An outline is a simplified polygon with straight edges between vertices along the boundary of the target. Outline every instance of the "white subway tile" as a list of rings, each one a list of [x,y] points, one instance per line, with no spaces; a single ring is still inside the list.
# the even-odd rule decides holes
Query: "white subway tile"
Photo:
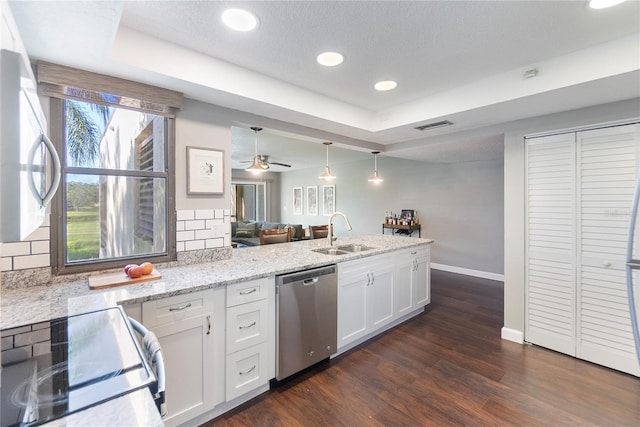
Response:
[[[11,271],[13,268],[12,259],[14,258],[10,257],[4,257],[0,258],[0,271]]]
[[[34,254],[40,254],[49,253],[50,249],[50,241],[48,240],[44,240],[40,241],[32,241],[31,244],[31,253]]]
[[[218,224],[222,224],[223,222],[223,220],[217,219],[212,219],[210,220],[206,220],[205,227],[206,229],[210,229],[216,225]]]
[[[226,247],[231,245],[231,238],[230,234],[224,236],[223,241],[224,241],[223,246]]]
[[[223,237],[226,233],[225,234],[227,227],[225,224],[214,224],[210,229],[212,233],[212,237]]]
[[[225,217],[229,217],[230,215],[230,209],[224,209],[224,215]]]
[[[205,230],[196,230],[195,233],[195,239],[207,239],[217,237],[211,229],[207,229]]]
[[[13,337],[11,336],[7,336],[9,337],[2,337],[1,342],[1,350],[4,351],[13,348]]]
[[[19,256],[13,257],[13,269],[18,270],[50,266],[50,258],[49,254],[38,254],[40,255]]]
[[[176,231],[184,231],[185,229],[185,222],[183,221],[176,221]]]
[[[14,347],[21,347],[44,341],[49,341],[51,338],[51,332],[49,328],[45,329],[42,329],[26,333],[20,334],[14,336]]]
[[[177,252],[181,252],[185,251],[185,246],[183,241],[179,241],[181,242],[176,242],[176,250]]]
[[[223,219],[224,217],[224,210],[222,209],[215,209],[215,218],[218,219]]]
[[[214,210],[210,209],[201,209],[195,211],[195,219],[200,219],[204,220],[209,219],[213,219],[214,217]]]
[[[32,330],[44,329],[45,328],[50,328],[50,322],[43,322],[39,323],[30,325]]]
[[[207,239],[206,242],[206,249],[219,248],[224,246],[224,239],[222,238],[217,238],[213,239]]]
[[[176,240],[177,242],[194,240],[194,231],[190,230],[191,231],[181,231],[176,233]]]
[[[7,243],[3,243],[0,249],[0,253],[3,257],[14,256],[26,255],[30,255],[30,242],[26,241],[21,242]]]
[[[205,244],[204,240],[195,240],[191,241],[185,242],[185,250],[189,251],[190,250],[200,250],[205,248]]]
[[[195,215],[193,210],[178,210],[177,213],[177,220],[193,220]]]
[[[185,221],[185,230],[201,230],[205,228],[205,221],[203,220],[192,220],[190,221]]]
[[[25,240],[33,241],[34,240],[49,240],[50,238],[50,227],[39,227],[30,235]]]
[[[36,343],[33,346],[33,357],[49,353],[51,352],[51,343],[48,341],[44,342]]]
[[[21,333],[30,332],[31,330],[30,326],[22,326],[20,327],[19,327],[8,329],[1,331],[1,336],[3,337],[16,335]]]

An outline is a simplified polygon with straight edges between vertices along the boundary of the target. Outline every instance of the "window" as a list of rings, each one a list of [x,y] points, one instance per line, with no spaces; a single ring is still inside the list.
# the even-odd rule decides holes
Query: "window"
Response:
[[[146,260],[157,262],[175,260],[175,229],[172,160],[174,133],[173,117],[141,103],[132,107],[132,95],[126,98],[109,93],[63,86],[64,90],[50,83],[44,87],[52,94],[51,107],[52,137],[61,155],[62,171],[61,185],[53,204],[52,219],[52,265],[54,270],[61,273],[87,271],[117,267],[127,263]]]

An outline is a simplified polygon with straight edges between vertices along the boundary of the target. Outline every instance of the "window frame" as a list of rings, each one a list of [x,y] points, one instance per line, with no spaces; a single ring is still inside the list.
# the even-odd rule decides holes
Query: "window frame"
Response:
[[[114,259],[77,261],[70,263],[66,260],[67,254],[65,246],[65,220],[64,216],[66,201],[64,190],[66,186],[66,178],[64,172],[61,181],[60,189],[53,198],[51,205],[51,266],[53,275],[59,275],[104,270],[122,267],[128,263],[140,263],[146,261],[157,263],[177,260],[176,241],[175,177],[175,116],[165,115],[167,137],[165,142],[166,196],[167,209],[166,216],[166,251],[162,254],[125,257]],[[89,168],[67,167],[66,150],[64,138],[65,133],[64,110],[65,99],[54,97],[50,97],[50,125],[51,137],[63,165],[63,171],[70,169],[78,173],[86,173],[94,175],[104,175],[103,171],[109,171],[108,175],[117,176],[158,177],[158,172],[135,171]],[[127,108],[136,111],[146,112],[142,109]],[[120,105],[116,108],[125,108]]]

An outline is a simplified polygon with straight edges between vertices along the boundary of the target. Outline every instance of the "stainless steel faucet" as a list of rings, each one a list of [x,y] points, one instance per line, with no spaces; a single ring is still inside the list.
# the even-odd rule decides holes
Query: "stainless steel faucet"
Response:
[[[342,216],[345,220],[347,225],[347,230],[351,231],[352,230],[352,226],[348,218],[344,213],[340,212],[335,212],[330,216],[328,224],[327,243],[328,241],[329,246],[332,246],[332,244],[335,238],[333,238],[333,227],[332,222],[334,217],[338,215]]]

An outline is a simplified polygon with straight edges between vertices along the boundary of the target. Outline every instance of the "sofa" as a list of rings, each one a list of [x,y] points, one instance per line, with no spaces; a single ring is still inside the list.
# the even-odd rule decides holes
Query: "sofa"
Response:
[[[268,222],[266,221],[256,222],[250,221],[252,222],[231,222],[231,239],[233,243],[248,246],[256,246],[260,245],[259,234],[259,230],[288,228],[290,231],[292,241],[304,239],[305,233],[301,224],[291,224]]]

